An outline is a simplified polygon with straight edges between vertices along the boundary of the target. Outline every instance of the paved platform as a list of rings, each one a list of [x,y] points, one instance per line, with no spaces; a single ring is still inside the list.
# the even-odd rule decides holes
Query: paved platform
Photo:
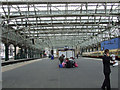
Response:
[[[79,67],[77,68],[60,68],[58,67],[58,63],[59,63],[57,59],[53,60],[47,59],[49,58],[41,60],[37,60],[31,63],[18,67],[17,67],[13,69],[7,70],[2,73],[3,78],[3,88],[100,88],[104,78],[102,71],[102,64],[101,59],[89,58],[81,57],[75,61],[79,62],[78,63]],[[118,67],[111,67],[112,72],[111,75],[111,84],[112,88],[118,88]],[[4,67],[7,68],[9,67]],[[11,66],[12,68],[12,65]]]

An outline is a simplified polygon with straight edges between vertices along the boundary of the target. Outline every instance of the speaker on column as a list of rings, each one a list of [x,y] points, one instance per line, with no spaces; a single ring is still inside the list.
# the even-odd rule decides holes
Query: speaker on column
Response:
[[[35,44],[34,39],[32,39],[32,44]]]

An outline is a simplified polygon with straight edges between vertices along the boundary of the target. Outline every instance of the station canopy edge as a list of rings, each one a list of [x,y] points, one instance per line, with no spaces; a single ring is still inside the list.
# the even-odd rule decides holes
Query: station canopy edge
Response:
[[[97,3],[103,3],[101,2],[105,3],[104,2],[110,3],[114,3],[117,2],[115,3],[120,2],[119,0],[1,0],[2,3],[17,3],[15,4],[19,3],[17,4],[24,3],[37,3],[35,2],[42,3],[48,3],[46,2],[51,3],[61,3],[59,2],[64,3],[66,2],[71,3],[75,3],[80,2],[80,3],[84,2],[82,3],[86,2]]]

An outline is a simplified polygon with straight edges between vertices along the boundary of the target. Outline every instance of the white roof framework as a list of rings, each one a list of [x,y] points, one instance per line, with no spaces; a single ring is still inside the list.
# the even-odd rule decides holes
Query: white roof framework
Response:
[[[29,1],[25,2],[21,1],[22,2],[7,0],[9,1],[2,0],[2,4],[0,6],[0,12],[2,16],[3,22],[3,27],[8,27],[12,29],[7,31],[8,32],[14,32],[18,33],[24,38],[23,40],[29,40],[28,44],[33,38],[35,42],[34,46],[39,48],[44,47],[58,47],[71,46],[69,47],[80,45],[78,46],[85,47],[90,46],[95,44],[99,44],[102,41],[110,39],[115,37],[119,37],[120,35],[119,31],[120,29],[120,3],[114,0],[114,3],[112,0],[108,2],[99,2],[100,0],[97,2],[91,2],[95,0],[93,0],[90,2],[82,2],[80,1],[72,2],[72,0],[69,2],[62,1],[64,2],[50,2],[44,1],[46,2],[34,1],[35,2]]]

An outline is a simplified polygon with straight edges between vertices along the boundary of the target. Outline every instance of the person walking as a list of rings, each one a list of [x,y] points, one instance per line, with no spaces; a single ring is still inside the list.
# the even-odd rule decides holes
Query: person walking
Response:
[[[110,75],[111,71],[110,66],[110,60],[113,61],[111,57],[109,55],[109,50],[107,48],[104,52],[105,55],[104,55],[102,59],[103,63],[103,71],[105,78],[101,88],[103,90],[105,90],[105,87],[107,87],[107,90],[111,90],[110,79]]]

